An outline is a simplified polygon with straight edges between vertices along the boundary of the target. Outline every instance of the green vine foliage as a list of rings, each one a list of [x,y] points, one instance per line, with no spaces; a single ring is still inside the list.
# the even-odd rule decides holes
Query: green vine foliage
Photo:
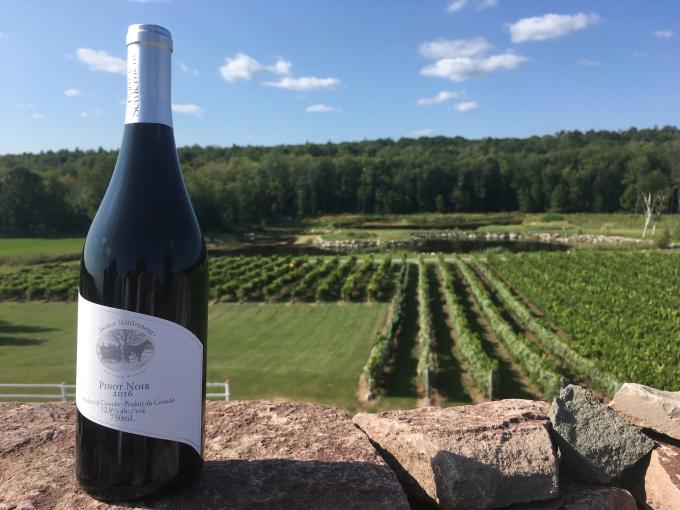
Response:
[[[465,278],[488,323],[496,336],[505,344],[516,363],[520,365],[529,378],[541,389],[546,396],[550,398],[559,393],[563,380],[553,363],[524,337],[515,333],[510,325],[504,319],[480,280],[463,260],[459,256],[454,256],[454,262]]]
[[[500,384],[497,360],[491,358],[484,350],[481,337],[471,326],[460,298],[456,292],[454,283],[457,277],[451,267],[444,259],[442,255],[438,253],[438,267],[443,283],[444,295],[449,315],[457,335],[455,347],[459,354],[466,362],[475,385],[479,391],[488,396],[491,401],[497,391],[495,387]]]

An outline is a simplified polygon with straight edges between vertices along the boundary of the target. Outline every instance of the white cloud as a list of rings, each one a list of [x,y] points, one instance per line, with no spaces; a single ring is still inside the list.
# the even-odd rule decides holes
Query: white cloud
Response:
[[[415,130],[411,132],[411,136],[415,138],[425,137],[429,137],[433,134],[433,130],[428,128],[425,129]]]
[[[441,59],[434,63],[422,68],[421,73],[423,76],[444,78],[456,82],[462,82],[470,79],[482,77],[498,71],[516,69],[528,60],[526,57],[510,53],[505,53],[482,58],[478,58],[462,57]]]
[[[238,53],[235,57],[225,59],[225,64],[218,69],[224,79],[231,82],[239,80],[251,80],[255,74],[264,71],[276,74],[285,75],[289,75],[292,66],[290,62],[282,58],[278,58],[275,64],[271,66],[265,66],[251,57],[243,53]]]
[[[5,33],[1,32],[0,33],[0,38],[5,38],[7,37]]]
[[[79,61],[89,66],[91,70],[96,71],[125,74],[126,70],[126,60],[115,57],[102,50],[97,51],[89,48],[78,48],[76,51],[76,56]]]
[[[341,111],[334,107],[322,104],[313,104],[315,105],[308,106],[305,110],[305,112],[312,113],[328,113]]]
[[[467,0],[454,0],[447,8],[447,12],[453,13],[459,11],[465,7],[467,3]]]
[[[478,103],[473,101],[468,101],[470,102],[461,102],[457,103],[452,106],[452,109],[456,110],[460,112],[465,112],[475,110],[479,108],[479,104]]]
[[[673,30],[668,29],[665,29],[661,30],[657,30],[654,32],[654,36],[660,39],[669,39],[673,38],[675,34]]]
[[[188,66],[182,62],[181,61],[179,65],[182,72],[190,74],[195,77],[196,75],[197,77],[199,73],[198,69]]]
[[[32,118],[39,119],[43,119],[45,116],[42,114],[37,112],[32,114]]]
[[[90,111],[84,111],[80,112],[80,117],[84,119],[88,119],[92,118],[99,117],[102,111],[98,108],[96,108]]]
[[[492,49],[492,45],[483,37],[474,37],[476,38],[451,40],[441,39],[422,43],[419,48],[419,52],[423,57],[434,60],[444,58],[469,57],[474,57],[482,55]]]
[[[523,18],[509,25],[512,42],[519,43],[529,41],[541,41],[561,37],[569,34],[573,32],[585,29],[599,22],[602,19],[596,14],[577,13],[573,15],[547,14],[539,17],[533,17]]]
[[[68,97],[73,97],[77,96],[81,94],[81,91],[77,89],[73,88],[70,88],[64,91],[64,95]]]
[[[282,58],[278,58],[276,63],[272,66],[268,66],[265,68],[266,70],[276,74],[289,75],[292,67],[292,65],[290,62]]]
[[[633,58],[638,60],[646,57],[646,53],[641,51],[635,51],[631,54],[632,58]]]
[[[278,88],[297,91],[307,91],[323,89],[332,89],[336,88],[341,84],[340,80],[331,77],[327,78],[311,77],[301,77],[297,78],[291,77],[285,77],[278,81],[274,82],[268,81],[262,83],[265,85]]]
[[[238,53],[237,55],[231,58],[226,58],[224,65],[219,68],[219,72],[226,81],[249,80],[254,76],[254,74],[263,70],[263,66],[253,58],[243,53]]]
[[[204,113],[204,109],[199,106],[194,104],[171,104],[172,112],[182,114],[186,114],[193,115],[198,118],[202,118]]]
[[[15,104],[16,108],[21,109],[32,109],[34,108],[34,104],[30,103],[27,103],[23,104]]]
[[[463,94],[456,91],[441,91],[436,95],[432,97],[422,98],[417,100],[416,105],[423,106],[442,103],[454,99],[458,98]]]
[[[303,77],[290,77],[292,66],[291,62],[279,57],[274,65],[266,66],[244,53],[238,53],[235,57],[225,58],[225,64],[218,69],[224,80],[231,82],[239,80],[250,80],[258,73],[265,72],[285,76],[277,81],[267,81],[261,82],[267,86],[298,91],[306,91],[322,89],[334,89],[341,84],[340,80],[331,77],[327,78],[320,78],[311,76]]]
[[[580,59],[576,62],[580,65],[586,67],[590,67],[592,68],[600,66],[600,61],[592,59]]]

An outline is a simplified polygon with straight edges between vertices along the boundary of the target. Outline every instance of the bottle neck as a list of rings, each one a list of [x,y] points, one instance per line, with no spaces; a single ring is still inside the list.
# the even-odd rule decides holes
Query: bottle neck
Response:
[[[128,45],[127,62],[127,95],[125,124],[144,123],[151,123],[162,124],[172,127],[171,96],[171,52],[163,46],[142,42]]]

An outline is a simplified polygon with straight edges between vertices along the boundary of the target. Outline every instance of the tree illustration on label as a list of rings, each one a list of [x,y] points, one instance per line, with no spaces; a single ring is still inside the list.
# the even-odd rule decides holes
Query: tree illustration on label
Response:
[[[138,329],[126,328],[116,328],[105,332],[100,337],[97,343],[97,357],[106,368],[118,372],[130,372],[137,371],[148,363],[154,355],[155,346],[150,335]]]

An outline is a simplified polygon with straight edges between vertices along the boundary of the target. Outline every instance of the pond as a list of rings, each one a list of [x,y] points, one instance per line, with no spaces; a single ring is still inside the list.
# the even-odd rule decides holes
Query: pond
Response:
[[[513,252],[552,251],[565,251],[569,249],[569,245],[523,240],[514,241],[506,240],[461,240],[429,239],[407,244],[400,244],[391,248],[385,247],[365,247],[357,249],[324,249],[316,246],[276,243],[278,244],[257,244],[242,246],[237,248],[210,250],[210,256],[238,255],[265,256],[277,255],[286,256],[312,256],[376,252],[403,252],[428,253],[432,252],[453,253],[470,253],[495,248],[500,248]]]
[[[494,248],[501,248],[513,252],[555,251],[565,251],[571,248],[567,245],[563,244],[523,240],[514,241],[506,240],[424,240],[407,250],[415,252],[469,253]]]

